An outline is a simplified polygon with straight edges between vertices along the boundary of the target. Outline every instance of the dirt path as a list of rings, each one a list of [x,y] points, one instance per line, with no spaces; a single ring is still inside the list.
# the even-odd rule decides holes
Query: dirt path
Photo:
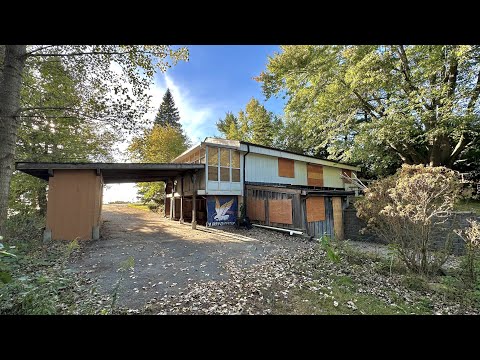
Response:
[[[267,255],[277,251],[292,251],[309,245],[305,241],[295,240],[282,234],[256,229],[249,231],[247,235],[259,239],[254,241],[242,241],[191,229],[189,224],[181,224],[164,218],[157,214],[132,208],[125,205],[104,205],[102,212],[103,224],[100,240],[87,243],[83,249],[81,256],[72,265],[75,269],[96,280],[101,292],[112,294],[118,281],[118,302],[120,306],[136,309],[143,307],[146,302],[154,298],[158,299],[182,293],[189,284],[210,280],[218,280],[230,277],[225,263],[232,261],[241,266],[246,267],[262,261]],[[117,271],[132,256],[135,264],[133,271]]]

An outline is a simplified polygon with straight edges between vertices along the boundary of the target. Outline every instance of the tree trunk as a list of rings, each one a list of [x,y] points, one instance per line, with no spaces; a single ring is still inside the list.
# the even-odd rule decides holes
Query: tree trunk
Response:
[[[450,139],[445,135],[439,135],[433,142],[430,148],[429,160],[430,166],[448,166],[450,163],[450,159],[452,151],[453,150],[451,144]]]
[[[43,217],[45,217],[47,213],[47,188],[46,190],[47,185],[45,184],[40,188],[38,189],[37,198],[37,202],[39,209],[39,214]]]
[[[7,216],[8,200],[10,181],[13,171],[16,140],[19,123],[20,95],[22,80],[22,75],[26,58],[26,45],[5,45],[5,51],[4,64],[0,78],[0,235],[4,235],[4,226]]]

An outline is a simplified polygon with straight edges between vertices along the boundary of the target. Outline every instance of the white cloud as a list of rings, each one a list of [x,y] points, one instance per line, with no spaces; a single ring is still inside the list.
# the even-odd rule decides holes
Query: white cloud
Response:
[[[160,84],[157,78],[155,83],[150,90],[149,94],[152,95],[152,110],[146,115],[149,119],[153,119],[159,107],[167,88],[171,90],[175,103],[179,111],[180,117],[180,121],[186,133],[193,143],[201,141],[208,135],[205,130],[205,125],[213,119],[213,110],[211,107],[198,103],[190,94],[188,89],[182,88],[174,82],[173,78],[165,74],[163,75],[164,85]]]
[[[171,91],[176,105],[179,111],[180,117],[180,121],[186,133],[194,144],[203,140],[206,136],[210,135],[209,130],[208,122],[213,121],[213,108],[205,105],[199,105],[197,101],[190,95],[188,89],[182,88],[170,77],[166,74],[159,78],[164,81],[162,85],[157,77],[154,83],[147,93],[151,96],[151,110],[144,115],[144,119],[153,120],[168,87]],[[134,183],[124,183],[122,184],[111,184],[104,191],[104,203],[115,201],[136,201],[137,190]],[[119,162],[129,161],[125,153],[127,147],[132,139],[132,135],[125,135],[123,141],[117,145],[121,153],[116,154],[115,159]]]

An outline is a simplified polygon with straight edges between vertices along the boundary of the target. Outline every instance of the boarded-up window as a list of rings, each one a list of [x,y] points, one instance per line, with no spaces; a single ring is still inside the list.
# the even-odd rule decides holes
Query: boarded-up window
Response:
[[[229,167],[230,165],[230,151],[229,149],[221,148],[220,151],[220,166],[225,167]]]
[[[325,202],[324,197],[310,197],[306,199],[307,222],[323,221],[326,219],[325,214]]]
[[[292,224],[292,199],[269,199],[269,219],[270,223]]]
[[[352,177],[352,172],[351,170],[343,169],[342,170],[342,175],[346,175],[347,176]],[[344,178],[342,178],[344,182],[350,182]]]
[[[323,177],[323,166],[319,165],[307,164],[307,184],[310,186],[315,186],[322,187],[324,186]]]
[[[249,220],[254,220],[265,221],[265,200],[252,197],[247,197],[247,216],[251,219]]]
[[[208,166],[208,180],[211,181],[218,181],[218,167],[216,166]]]
[[[294,172],[294,160],[282,158],[278,158],[278,176],[283,177],[293,178],[295,177]]]

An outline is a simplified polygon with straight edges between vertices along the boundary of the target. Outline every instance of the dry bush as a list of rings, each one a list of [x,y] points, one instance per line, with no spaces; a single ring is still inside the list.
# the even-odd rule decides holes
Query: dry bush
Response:
[[[456,230],[455,232],[464,240],[466,252],[464,261],[462,265],[464,272],[463,277],[466,284],[472,287],[476,286],[478,279],[479,273],[478,275],[479,270],[476,265],[477,262],[480,256],[480,224],[478,221],[471,219],[468,220],[470,226],[463,230]]]
[[[365,192],[365,197],[355,202],[358,216],[367,222],[367,228],[388,243],[395,245],[400,258],[410,270],[423,274],[435,273],[447,259],[449,252],[450,241],[446,241],[445,248],[437,251],[432,250],[432,232],[434,227],[444,223],[452,211],[455,200],[461,195],[461,185],[455,172],[444,167],[432,167],[420,165],[403,165],[395,175],[374,182]]]

